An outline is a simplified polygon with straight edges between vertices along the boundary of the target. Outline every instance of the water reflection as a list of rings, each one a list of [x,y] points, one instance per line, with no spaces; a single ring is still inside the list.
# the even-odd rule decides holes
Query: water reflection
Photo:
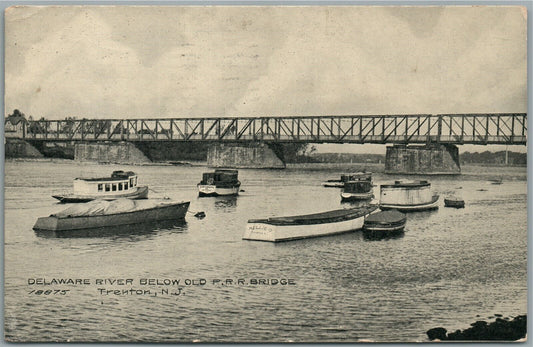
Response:
[[[371,199],[365,199],[367,200],[363,200],[349,201],[341,200],[341,204],[342,204],[345,206],[354,208],[357,207],[361,207],[370,205],[374,201]]]
[[[64,231],[35,231],[35,233],[38,237],[49,238],[91,238],[104,237],[123,238],[139,236],[152,235],[162,231],[179,232],[183,232],[187,231],[187,222],[184,220],[180,221],[170,220],[168,221],[150,222],[127,225],[105,227]]]
[[[237,196],[220,196],[215,198],[215,202],[214,204],[215,208],[220,209],[229,209],[230,211],[234,211],[237,205]]]
[[[391,232],[374,232],[366,230],[363,230],[363,239],[366,241],[377,241],[386,240],[399,239],[403,238],[405,234],[404,230]]]

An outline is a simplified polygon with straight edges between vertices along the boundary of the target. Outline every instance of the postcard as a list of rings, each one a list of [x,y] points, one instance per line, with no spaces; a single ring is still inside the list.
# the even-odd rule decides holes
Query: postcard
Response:
[[[48,5],[5,8],[4,213],[4,336],[7,342],[320,343],[467,341],[525,341],[527,337],[527,7],[513,6],[91,6]]]

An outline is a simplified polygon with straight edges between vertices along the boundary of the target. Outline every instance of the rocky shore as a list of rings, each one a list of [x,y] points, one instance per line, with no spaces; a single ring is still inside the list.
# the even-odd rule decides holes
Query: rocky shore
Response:
[[[520,315],[511,320],[508,318],[502,318],[502,315],[496,314],[496,318],[494,322],[489,323],[485,321],[481,320],[471,324],[471,327],[463,330],[457,330],[454,332],[448,333],[446,329],[441,327],[433,328],[427,331],[426,334],[431,341],[437,340],[444,341],[516,341],[526,337],[527,329],[527,315]]]

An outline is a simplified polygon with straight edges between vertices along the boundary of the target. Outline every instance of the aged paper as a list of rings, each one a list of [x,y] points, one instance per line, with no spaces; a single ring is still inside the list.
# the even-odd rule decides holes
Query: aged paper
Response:
[[[527,308],[527,34],[527,9],[519,6],[16,6],[5,9],[5,82],[4,337],[11,342],[124,342],[285,343],[428,342],[433,339],[514,341],[524,337]],[[369,213],[392,206],[403,212],[387,222],[403,224],[399,234],[375,238],[360,230]],[[370,176],[366,184],[357,176],[341,176],[361,170]],[[406,206],[401,200],[415,188]]]

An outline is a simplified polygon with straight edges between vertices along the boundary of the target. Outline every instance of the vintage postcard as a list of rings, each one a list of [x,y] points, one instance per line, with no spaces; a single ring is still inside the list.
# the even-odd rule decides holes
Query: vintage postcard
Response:
[[[527,337],[527,8],[518,6],[15,6],[5,9],[4,210],[4,340],[11,342],[295,343],[417,342],[444,341],[525,341]]]

